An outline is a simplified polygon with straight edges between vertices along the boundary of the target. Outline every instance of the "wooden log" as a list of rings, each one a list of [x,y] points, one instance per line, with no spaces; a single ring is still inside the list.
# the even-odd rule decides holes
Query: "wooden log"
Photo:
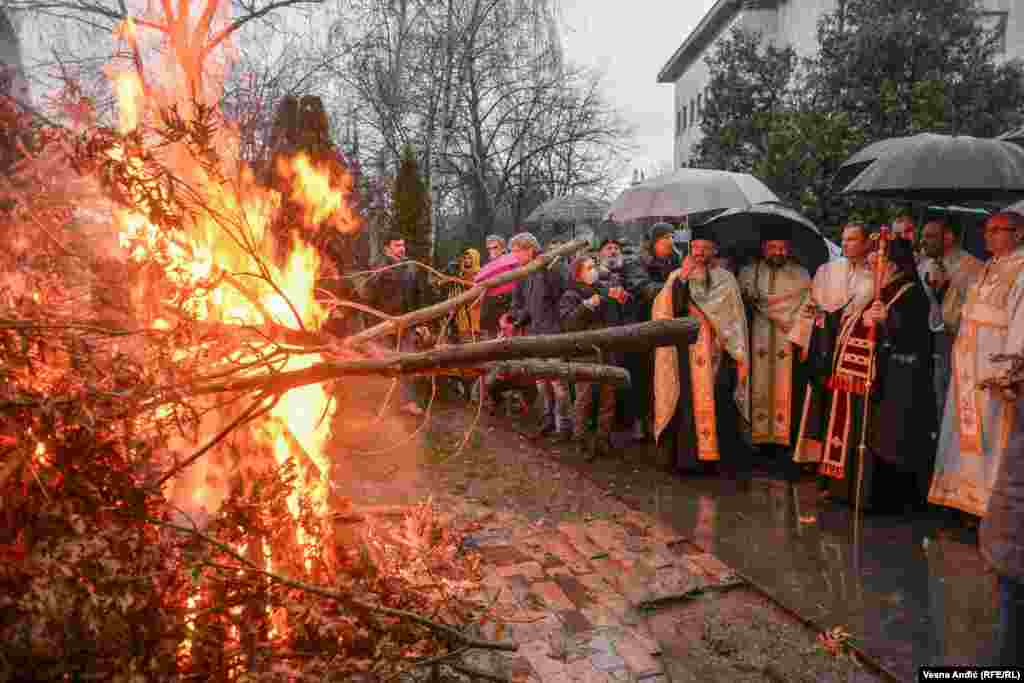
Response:
[[[467,367],[489,362],[540,358],[593,357],[597,348],[604,352],[647,351],[660,346],[687,345],[696,341],[700,323],[690,318],[654,321],[582,332],[509,338],[440,348],[422,352],[395,354],[384,358],[321,362],[305,369],[193,386],[187,393],[193,395],[258,390],[284,392],[297,387],[347,376],[393,376],[435,373],[444,369]]]
[[[630,383],[630,375],[625,369],[614,366],[594,363],[582,363],[554,360],[525,360],[521,361],[500,361],[449,369],[445,368],[415,374],[448,375],[467,377],[479,377],[493,371],[509,376],[525,379],[561,379],[572,382],[581,381],[609,384],[618,387],[628,387]]]
[[[400,329],[408,329],[445,316],[454,309],[473,303],[488,290],[526,277],[530,274],[549,265],[560,257],[568,256],[590,245],[587,240],[576,240],[538,256],[527,265],[499,275],[471,288],[459,295],[437,304],[413,311],[392,320],[385,321],[349,337],[343,341],[346,346],[354,348],[379,337],[396,333]]]

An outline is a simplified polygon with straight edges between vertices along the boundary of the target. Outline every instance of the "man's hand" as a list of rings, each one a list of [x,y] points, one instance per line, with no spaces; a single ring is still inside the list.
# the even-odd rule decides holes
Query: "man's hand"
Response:
[[[944,288],[949,284],[950,279],[945,271],[941,270],[931,271],[926,276],[929,287],[936,291],[942,290]]]
[[[885,307],[881,302],[876,300],[867,310],[864,315],[865,322],[872,326],[876,325],[885,321],[887,315]]]
[[[802,306],[800,313],[803,317],[808,318],[814,318],[817,311],[816,306],[812,303],[808,302]]]
[[[628,298],[628,294],[621,285],[620,287],[612,287],[609,292],[609,296],[620,304],[625,304]]]
[[[601,296],[599,294],[594,294],[583,303],[592,309],[597,308],[600,304],[601,300]]]

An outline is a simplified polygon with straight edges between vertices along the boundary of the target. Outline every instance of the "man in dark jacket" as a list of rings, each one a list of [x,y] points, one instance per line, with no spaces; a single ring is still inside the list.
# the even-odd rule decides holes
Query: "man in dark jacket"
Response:
[[[371,306],[382,312],[392,316],[399,316],[417,309],[423,304],[422,278],[412,263],[407,260],[405,240],[400,236],[392,234],[385,240],[382,258],[371,265],[372,275],[361,288],[364,300]],[[417,404],[414,385],[410,379],[399,379],[399,386],[402,412],[415,416],[423,415],[423,409]],[[416,329],[404,331],[398,345],[400,351],[407,352],[415,350]]]
[[[625,262],[623,272],[625,288],[633,298],[637,322],[650,321],[653,301],[659,293],[672,272],[681,267],[682,259],[674,250],[672,238],[674,229],[669,223],[658,223],[652,226],[649,243],[650,253]],[[634,416],[634,438],[641,440],[647,437],[646,430],[651,411],[653,396],[653,351],[624,354],[624,367],[629,371],[632,381],[634,404],[636,412]]]
[[[536,271],[520,282],[513,296],[511,314],[515,325],[525,331],[527,335],[556,334],[562,332],[558,304],[566,285],[559,267],[547,267]],[[572,424],[568,413],[569,393],[565,381],[555,379],[550,380],[538,380],[537,387],[544,399],[544,416],[540,427],[535,436],[544,436],[555,433],[564,441],[572,438]],[[509,243],[510,249],[521,265],[526,265],[540,253],[540,244],[533,234],[526,232],[514,236]]]
[[[980,551],[997,575],[1000,613],[998,633],[997,658],[992,665],[1018,667],[1024,664],[1024,411],[1017,409],[1016,425],[1003,456],[1003,461],[996,473],[987,513],[980,526]]]

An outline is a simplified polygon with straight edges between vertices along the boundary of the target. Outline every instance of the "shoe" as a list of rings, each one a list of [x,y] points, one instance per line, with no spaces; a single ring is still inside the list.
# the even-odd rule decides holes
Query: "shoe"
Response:
[[[402,406],[401,411],[405,414],[418,417],[424,415],[424,410],[418,406],[415,402],[411,401]]]
[[[610,439],[606,434],[602,436],[598,436],[596,442],[594,450],[598,458],[599,457],[610,457],[614,451]]]

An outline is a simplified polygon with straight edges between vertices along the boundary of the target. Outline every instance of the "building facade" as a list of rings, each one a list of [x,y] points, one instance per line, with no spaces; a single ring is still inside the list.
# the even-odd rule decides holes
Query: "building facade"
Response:
[[[24,97],[27,93],[27,84],[24,77],[20,44],[18,39],[17,28],[12,18],[0,4],[0,96]]]
[[[840,0],[717,0],[712,7],[659,72],[657,82],[674,84],[674,164],[677,168],[689,165],[694,145],[701,139],[700,122],[704,104],[711,94],[708,90],[710,76],[704,58],[717,40],[737,25],[756,33],[780,47],[791,47],[802,57],[812,56],[817,49],[817,26],[822,17],[837,8]],[[1002,55],[1004,59],[1024,58],[1024,0],[982,0],[985,22],[1000,33],[1002,38]]]

